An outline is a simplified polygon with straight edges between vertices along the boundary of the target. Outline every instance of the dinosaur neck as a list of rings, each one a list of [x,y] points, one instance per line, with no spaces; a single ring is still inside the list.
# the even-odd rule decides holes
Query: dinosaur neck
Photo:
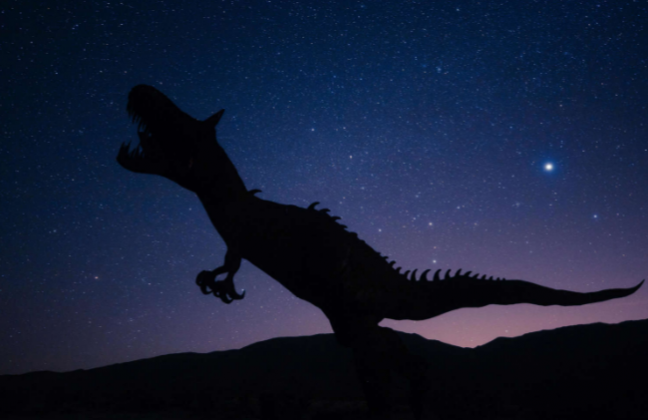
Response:
[[[198,158],[193,169],[196,176],[199,180],[200,185],[195,191],[202,201],[216,204],[220,202],[227,201],[236,200],[243,196],[247,195],[247,189],[237,170],[225,152],[220,146],[216,145],[217,146],[208,152],[209,159]]]
[[[241,227],[245,226],[245,211],[241,211],[245,206],[245,201],[254,197],[243,188],[235,190],[219,186],[209,190],[196,193],[201,202],[211,222],[222,238],[228,246],[233,246],[239,236]]]
[[[212,223],[226,243],[231,244],[236,238],[236,229],[240,227],[240,205],[251,196],[234,165],[221,147],[217,145],[206,153],[199,154],[193,170],[200,185],[194,190],[203,205]]]

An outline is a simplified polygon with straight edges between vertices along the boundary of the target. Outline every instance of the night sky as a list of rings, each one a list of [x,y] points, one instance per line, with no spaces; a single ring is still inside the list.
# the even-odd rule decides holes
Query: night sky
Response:
[[[268,338],[332,332],[325,316],[315,307],[296,298],[247,261],[236,276],[236,290],[247,289],[246,299],[226,305],[212,296],[203,296],[194,282],[198,272],[221,265],[226,249],[194,194],[161,177],[134,174],[121,168],[115,160],[121,142],[138,139],[125,111],[128,90],[141,82],[157,87],[189,114],[202,120],[224,107],[217,136],[249,188],[262,189],[261,198],[302,206],[318,200],[376,250],[396,260],[403,269],[452,268],[536,282],[550,287],[582,291],[632,286],[648,276],[648,68],[647,3],[643,1],[269,1],[8,1],[0,3],[0,203],[0,374],[88,368],[178,352],[206,352],[238,348]],[[481,345],[495,338],[568,325],[648,318],[648,293],[645,287],[629,298],[579,307],[500,306],[458,310],[427,321],[384,321],[381,325],[466,347]]]

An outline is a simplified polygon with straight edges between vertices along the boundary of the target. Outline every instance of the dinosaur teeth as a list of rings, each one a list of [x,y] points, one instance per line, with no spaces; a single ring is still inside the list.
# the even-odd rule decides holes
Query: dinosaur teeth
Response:
[[[461,274],[461,269],[458,269],[454,276],[455,278],[460,276]],[[447,271],[450,272],[450,270]]]
[[[428,281],[427,277],[427,273],[432,270],[428,269],[426,269],[422,274],[420,280],[421,281]]]
[[[399,274],[402,267],[397,267],[396,270],[397,274],[398,272]]]
[[[331,211],[329,210],[331,209],[326,208],[319,210],[319,211],[323,213],[327,213]]]
[[[466,277],[470,277],[469,276],[472,272],[473,271],[469,271],[467,272],[462,276]]]
[[[477,273],[471,278],[476,279],[478,279],[479,275],[479,273]]]
[[[335,216],[331,218],[333,219],[332,220],[336,221],[341,219],[341,217]]]
[[[315,208],[319,203],[320,202],[315,202],[311,204],[310,204],[307,209],[310,210],[314,210]]]
[[[407,277],[410,272],[410,270],[406,270],[408,271],[405,271],[404,275],[403,273],[404,277],[408,278]]]
[[[415,269],[415,271],[414,269],[410,278],[411,281],[416,281],[417,279],[416,280],[416,275],[417,269]]]
[[[138,145],[138,146],[131,151],[130,150],[129,157],[134,159],[143,157],[143,150],[142,150],[140,145]]]
[[[451,273],[451,269],[448,269],[445,275],[444,280],[447,280],[451,278],[450,273]]]
[[[433,279],[433,281],[440,281],[440,278],[439,274],[441,271],[441,269],[438,269],[435,273]]]
[[[392,269],[395,263],[395,261],[392,261],[388,264],[392,267]]]

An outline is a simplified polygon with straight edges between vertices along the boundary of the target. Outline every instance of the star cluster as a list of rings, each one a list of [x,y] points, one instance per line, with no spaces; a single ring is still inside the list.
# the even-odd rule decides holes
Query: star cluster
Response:
[[[249,188],[263,189],[262,198],[304,206],[318,200],[368,243],[406,269],[451,268],[531,281],[555,288],[585,291],[634,285],[648,274],[648,168],[646,4],[638,1],[374,1],[370,2],[265,0],[192,2],[166,1],[120,2],[116,1],[28,2],[9,0],[0,4],[0,103],[2,139],[0,146],[0,308],[0,373],[87,368],[175,352],[204,352],[237,348],[266,338],[332,332],[320,310],[295,297],[251,264],[244,263],[236,278],[237,289],[247,289],[245,300],[228,305],[200,293],[193,280],[198,272],[221,265],[226,250],[195,196],[161,177],[131,174],[114,162],[120,143],[137,137],[124,109],[129,89],[142,82],[157,87],[190,115],[202,119],[225,107],[217,136]],[[384,321],[383,325],[461,346],[478,346],[496,338],[573,324],[648,318],[644,289],[629,298],[581,307],[539,307],[524,305],[459,310],[424,322]]]

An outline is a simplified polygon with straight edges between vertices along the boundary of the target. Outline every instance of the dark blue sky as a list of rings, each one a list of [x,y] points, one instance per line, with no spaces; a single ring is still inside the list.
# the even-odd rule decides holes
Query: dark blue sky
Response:
[[[200,293],[194,282],[197,273],[221,264],[226,249],[194,195],[163,178],[129,173],[114,162],[120,143],[137,137],[124,109],[129,89],[140,83],[156,86],[192,116],[202,119],[225,107],[217,136],[249,187],[263,189],[262,198],[304,206],[318,200],[373,247],[407,269],[452,268],[532,281],[552,287],[584,291],[633,285],[648,275],[648,126],[648,47],[646,2],[631,1],[330,1],[134,1],[8,1],[0,4],[0,120],[2,137],[0,156],[0,373],[87,368],[175,352],[227,350],[272,337],[332,332],[325,317],[316,308],[296,298],[247,262],[237,276],[237,287],[248,290],[245,300],[228,305]],[[383,322],[388,326],[460,346],[476,346],[496,338],[573,324],[648,318],[648,299],[644,289],[629,298],[581,307],[536,307],[529,305],[460,310],[424,322]]]

